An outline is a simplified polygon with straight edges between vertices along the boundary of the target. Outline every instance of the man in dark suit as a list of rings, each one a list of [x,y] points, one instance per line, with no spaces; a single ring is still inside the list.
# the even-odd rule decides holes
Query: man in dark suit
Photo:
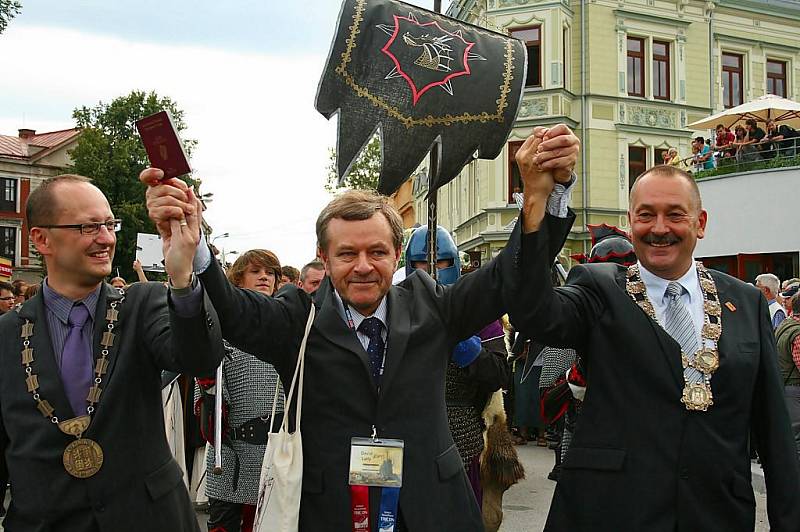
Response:
[[[535,293],[530,290],[519,267],[528,250],[525,220],[532,214],[526,206],[505,250],[494,260],[449,287],[438,286],[425,272],[415,272],[397,286],[391,286],[402,243],[402,223],[398,213],[377,195],[353,191],[334,199],[321,213],[316,223],[319,251],[328,274],[312,298],[294,286],[284,287],[273,300],[232,286],[209,258],[207,248],[199,248],[195,259],[202,283],[220,314],[224,337],[234,345],[275,365],[286,387],[290,383],[310,306],[315,304],[318,313],[310,335],[306,355],[302,423],[304,472],[299,528],[305,532],[353,530],[348,474],[351,438],[372,436],[404,440],[403,483],[399,497],[399,530],[414,532],[474,532],[483,530],[481,515],[448,427],[444,395],[446,365],[455,345],[505,313],[502,294],[507,289],[528,304],[533,304]],[[152,169],[142,173],[141,180],[152,185],[148,190],[148,211],[165,238],[170,233],[166,223],[190,207],[181,184],[174,181],[160,182],[161,171]],[[562,156],[551,158],[550,165],[561,173],[570,174],[578,153],[578,141],[566,127],[558,129]],[[380,503],[379,490],[372,489],[369,498],[371,530],[376,530],[376,516]],[[566,236],[567,219],[553,219],[553,233]],[[566,213],[566,205],[554,200],[553,208]],[[551,255],[564,241],[556,240]]]
[[[582,412],[552,502],[545,530],[574,532],[631,531],[663,532],[694,531],[746,532],[754,529],[755,503],[751,485],[748,446],[751,423],[757,437],[767,484],[769,520],[772,532],[800,531],[800,474],[776,365],[775,347],[765,301],[756,289],[720,272],[708,272],[691,258],[697,239],[703,237],[707,219],[696,184],[688,173],[661,165],[644,173],[634,184],[630,197],[629,217],[638,264],[628,268],[614,264],[580,265],[572,269],[566,287],[552,289],[548,273],[552,260],[549,225],[543,222],[535,237],[537,250],[523,267],[533,273],[540,298],[531,306],[509,305],[518,325],[548,345],[575,348],[584,358],[589,385]],[[534,141],[528,141],[516,155],[523,175],[533,171]],[[543,188],[537,200],[545,201],[548,190]]]
[[[161,369],[192,373],[211,372],[223,356],[221,333],[215,313],[198,285],[190,287],[188,275],[174,284],[170,297],[161,283],[137,283],[124,293],[102,282],[111,271],[118,224],[103,193],[83,177],[68,175],[47,179],[28,199],[26,213],[32,241],[46,264],[48,274],[39,293],[18,310],[0,317],[0,443],[10,471],[12,502],[3,526],[7,532],[131,532],[143,530],[162,532],[199,531],[180,469],[171,455],[165,436],[161,398]],[[198,239],[199,216],[195,213],[176,221],[166,262],[173,272],[182,273],[174,264],[185,254],[193,255]]]

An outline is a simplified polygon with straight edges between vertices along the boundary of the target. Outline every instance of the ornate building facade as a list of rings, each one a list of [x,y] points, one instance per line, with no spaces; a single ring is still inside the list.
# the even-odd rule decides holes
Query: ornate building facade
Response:
[[[521,185],[514,159],[515,152],[534,127],[564,122],[574,129],[584,143],[571,203],[578,217],[564,251],[565,255],[588,250],[588,234],[584,225],[604,223],[627,227],[628,191],[636,175],[660,161],[662,152],[674,146],[682,157],[691,155],[691,137],[698,135],[710,136],[710,131],[690,131],[685,125],[770,92],[796,100],[800,93],[800,3],[783,0],[554,0],[453,0],[448,15],[521,38],[527,44],[528,58],[525,93],[517,121],[502,155],[493,161],[475,160],[456,179],[439,191],[439,223],[451,230],[460,249],[486,261],[504,246],[518,211],[512,196]],[[416,222],[426,223],[425,182],[414,184]]]

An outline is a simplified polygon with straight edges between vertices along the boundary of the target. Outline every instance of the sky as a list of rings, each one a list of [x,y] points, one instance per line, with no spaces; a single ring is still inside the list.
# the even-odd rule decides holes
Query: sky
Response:
[[[71,117],[74,108],[106,102],[135,90],[155,91],[161,96],[170,96],[184,112],[188,128],[183,136],[199,141],[191,162],[195,176],[203,181],[202,191],[215,194],[204,216],[216,235],[230,234],[214,244],[228,253],[263,247],[275,251],[282,263],[300,267],[315,256],[314,220],[330,198],[324,187],[329,148],[336,144],[336,120],[328,121],[313,109],[315,94],[337,22],[340,0],[227,0],[22,0],[23,10],[0,37],[3,74],[0,78],[0,134],[13,135],[23,126],[41,132],[75,127]],[[430,9],[434,0],[413,0],[416,5]]]

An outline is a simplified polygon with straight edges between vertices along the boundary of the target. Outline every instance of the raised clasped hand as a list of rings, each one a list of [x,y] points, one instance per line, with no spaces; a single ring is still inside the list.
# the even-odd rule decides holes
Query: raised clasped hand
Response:
[[[192,189],[184,182],[176,178],[162,180],[164,172],[155,168],[148,168],[140,173],[140,180],[147,185],[146,202],[149,216],[154,222],[161,237],[166,270],[170,277],[173,285],[178,288],[188,286],[191,278],[193,258],[200,238],[200,232],[202,205]]]
[[[568,183],[571,179],[580,149],[580,141],[566,125],[560,124],[552,128],[536,127],[533,133],[523,144],[516,153],[516,160],[519,167],[524,187],[526,191],[545,196],[549,195],[555,183]]]

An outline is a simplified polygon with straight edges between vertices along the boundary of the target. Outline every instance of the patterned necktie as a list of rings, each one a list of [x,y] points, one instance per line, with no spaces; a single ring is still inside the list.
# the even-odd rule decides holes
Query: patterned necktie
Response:
[[[371,317],[363,320],[357,330],[369,338],[369,342],[367,350],[373,379],[376,387],[380,386],[381,370],[385,346],[382,336],[383,323],[377,318]]]
[[[84,338],[83,327],[89,317],[88,308],[82,303],[77,303],[72,307],[68,319],[68,323],[70,328],[65,341],[61,361],[61,376],[65,391],[75,415],[79,416],[86,413],[86,398],[92,382],[92,359],[91,344],[88,338]]]
[[[673,281],[668,284],[666,295],[669,301],[664,314],[664,330],[680,345],[682,350],[690,360],[694,360],[694,354],[699,348],[695,327],[690,312],[680,299],[684,289],[680,283]],[[690,383],[699,382],[702,378],[702,374],[694,368],[688,367],[684,369],[684,374]]]

